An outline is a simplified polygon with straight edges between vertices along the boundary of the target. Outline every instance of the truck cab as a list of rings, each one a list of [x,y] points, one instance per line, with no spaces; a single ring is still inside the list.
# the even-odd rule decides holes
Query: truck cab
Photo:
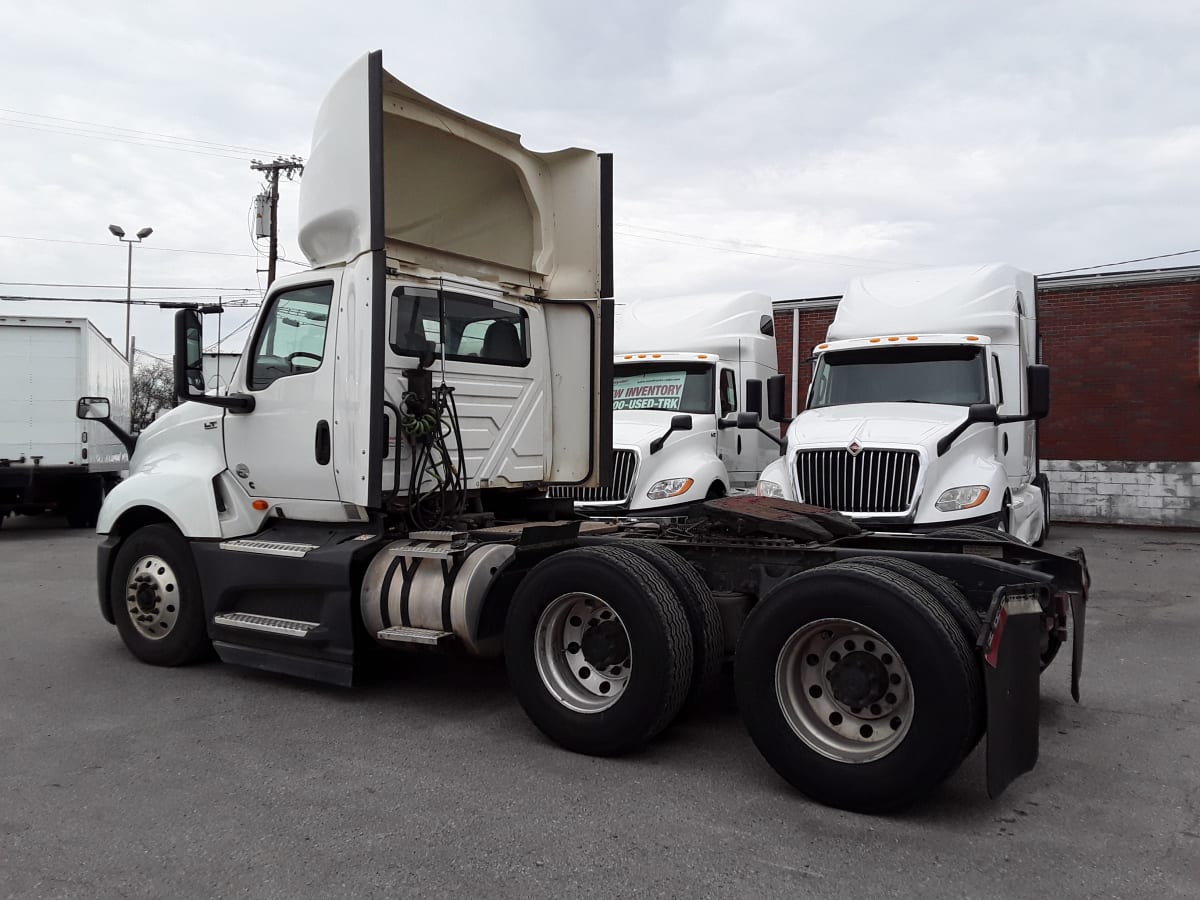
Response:
[[[804,411],[788,426],[786,456],[763,472],[758,491],[836,509],[872,529],[925,530],[970,523],[998,528],[1039,544],[1048,528],[1049,502],[1045,479],[1038,470],[1036,421],[1048,410],[1048,374],[1039,364],[1034,276],[1009,266],[999,264],[887,274],[855,280],[843,298],[826,339],[813,350],[813,374]]]
[[[758,292],[735,296],[679,297],[643,300],[617,305],[612,403],[613,471],[608,485],[600,488],[552,487],[552,495],[573,498],[577,511],[586,516],[669,516],[681,514],[695,502],[754,487],[760,470],[779,454],[777,448],[760,432],[736,428],[737,414],[749,410],[762,411],[762,382],[778,370],[770,297]]]

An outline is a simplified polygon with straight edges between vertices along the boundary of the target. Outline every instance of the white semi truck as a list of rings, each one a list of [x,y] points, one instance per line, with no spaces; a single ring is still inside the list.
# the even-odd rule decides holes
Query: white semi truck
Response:
[[[616,307],[612,406],[613,470],[611,479],[602,487],[552,487],[550,495],[573,498],[579,513],[591,516],[665,516],[685,514],[693,503],[727,495],[732,490],[753,488],[763,467],[779,455],[778,447],[761,432],[736,428],[739,411],[762,412],[762,383],[778,371],[771,300],[764,294],[748,293],[737,296],[676,297],[638,301]]]
[[[898,272],[855,279],[841,300],[826,339],[813,351],[813,375],[805,408],[787,429],[786,455],[762,471],[758,494],[793,499],[841,511],[866,528],[911,531],[977,526],[993,527],[1040,546],[1049,531],[1049,490],[1038,465],[1037,422],[1049,409],[1048,368],[1039,364],[1035,276],[1007,265],[994,264]]]
[[[85,317],[0,316],[0,524],[8,514],[35,515],[51,511],[65,515],[71,527],[95,526],[104,493],[116,484],[128,463],[127,449],[107,429],[82,426],[75,418],[75,402],[80,394],[109,396],[113,418],[127,428],[129,424],[130,379],[127,358]]]
[[[530,718],[547,737],[578,753],[616,754],[642,746],[671,724],[689,699],[699,703],[732,655],[740,709],[758,748],[786,779],[820,802],[867,811],[903,806],[933,790],[988,733],[988,788],[993,795],[1037,760],[1038,672],[1074,615],[1072,682],[1077,691],[1088,573],[1081,556],[1058,556],[1004,541],[867,535],[846,518],[752,495],[705,501],[691,518],[615,524],[580,520],[570,500],[546,496],[555,483],[600,487],[611,468],[613,355],[611,157],[580,149],[534,154],[515,136],[439,105],[384,72],[379,52],[355,62],[321,105],[301,191],[299,245],[314,268],[273,282],[225,396],[202,392],[203,313],[181,309],[176,318],[176,391],[185,402],[138,435],[127,479],[107,496],[99,521],[99,608],[137,658],[155,665],[182,665],[215,653],[227,662],[349,686],[367,655],[425,649],[504,657],[511,686]],[[79,416],[111,424],[107,397],[80,397]],[[741,410],[738,425],[754,431],[759,414]]]

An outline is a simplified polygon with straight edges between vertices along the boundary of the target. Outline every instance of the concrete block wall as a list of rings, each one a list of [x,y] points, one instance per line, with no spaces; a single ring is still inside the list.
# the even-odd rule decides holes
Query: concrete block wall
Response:
[[[1041,467],[1049,479],[1051,490],[1051,513],[1053,521],[1092,522],[1115,524],[1191,527],[1200,527],[1200,462],[1160,462],[1097,460],[1042,460]]]

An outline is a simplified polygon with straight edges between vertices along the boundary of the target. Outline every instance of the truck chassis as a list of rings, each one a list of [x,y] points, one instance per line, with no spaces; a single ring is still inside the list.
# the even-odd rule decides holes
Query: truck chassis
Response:
[[[866,533],[838,514],[768,498],[738,497],[706,502],[686,520],[511,522],[462,531],[390,533],[381,516],[368,523],[336,525],[275,520],[252,540],[187,540],[153,515],[124,522],[99,547],[100,609],[139,659],[161,665],[187,664],[214,651],[227,662],[350,686],[366,656],[385,650],[444,649],[491,657],[503,653],[515,693],[532,721],[551,739],[573,751],[608,756],[634,750],[656,737],[690,703],[701,702],[731,660],[739,708],[758,749],[782,776],[809,797],[836,807],[873,812],[906,806],[934,790],[987,733],[987,783],[993,797],[1037,762],[1039,673],[1053,659],[1073,618],[1072,691],[1078,700],[1088,576],[1082,551],[1056,556],[982,528],[929,536]]]

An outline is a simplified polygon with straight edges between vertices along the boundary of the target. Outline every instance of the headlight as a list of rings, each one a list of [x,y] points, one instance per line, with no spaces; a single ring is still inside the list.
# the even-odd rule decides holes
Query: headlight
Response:
[[[763,497],[771,497],[785,499],[785,494],[782,486],[775,482],[770,481],[760,480],[756,486],[756,495]]]
[[[659,481],[653,484],[647,493],[648,499],[657,500],[678,496],[688,491],[694,483],[693,478],[673,478]]]
[[[989,489],[982,485],[975,485],[952,488],[943,492],[934,505],[939,511],[946,512],[975,508],[984,503],[989,494]]]

